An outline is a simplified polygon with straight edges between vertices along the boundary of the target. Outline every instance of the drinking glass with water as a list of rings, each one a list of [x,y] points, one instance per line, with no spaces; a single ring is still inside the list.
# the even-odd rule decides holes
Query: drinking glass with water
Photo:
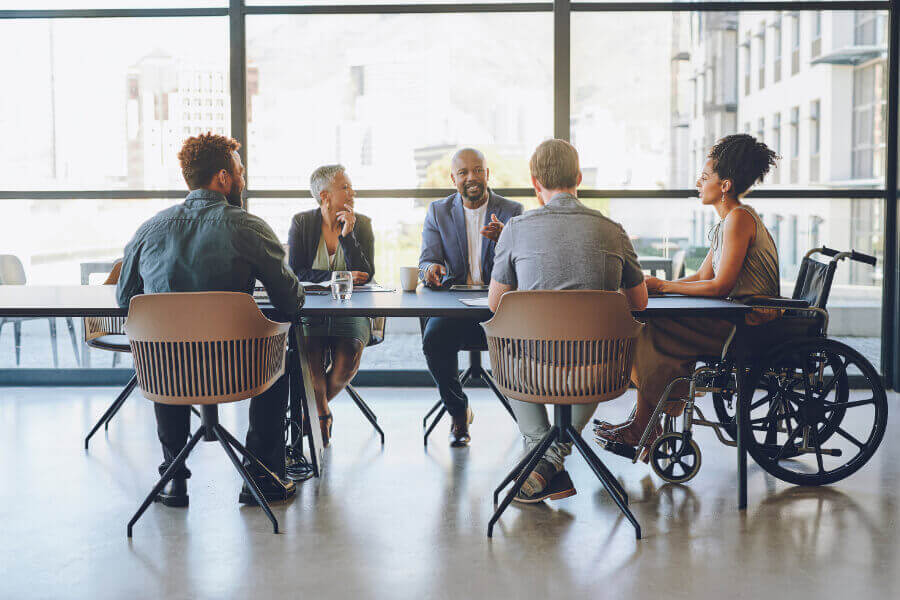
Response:
[[[331,290],[332,298],[336,300],[350,300],[353,289],[353,277],[351,271],[336,271],[332,273],[331,284]]]

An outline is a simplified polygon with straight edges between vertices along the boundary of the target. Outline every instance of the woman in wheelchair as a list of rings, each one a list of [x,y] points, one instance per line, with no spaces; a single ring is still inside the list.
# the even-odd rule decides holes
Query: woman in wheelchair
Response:
[[[671,282],[647,276],[646,282],[649,293],[673,293],[691,296],[745,298],[752,296],[778,297],[780,291],[777,249],[773,239],[757,213],[749,206],[742,204],[741,198],[755,183],[760,182],[775,164],[776,153],[750,135],[738,134],[722,138],[711,150],[702,172],[696,183],[701,202],[715,209],[721,219],[711,233],[711,247],[699,270],[694,274]],[[614,442],[631,446],[637,445],[666,386],[678,376],[690,376],[699,357],[720,355],[734,325],[726,320],[694,318],[649,319],[638,340],[632,378],[638,389],[637,403],[632,417],[621,425],[596,421],[596,433],[600,444]],[[686,383],[673,389],[665,409],[667,415],[680,416],[689,389]],[[662,427],[658,424],[644,447],[649,447],[662,432]],[[762,313],[752,313],[756,321],[763,322]],[[648,462],[646,450],[639,458]]]

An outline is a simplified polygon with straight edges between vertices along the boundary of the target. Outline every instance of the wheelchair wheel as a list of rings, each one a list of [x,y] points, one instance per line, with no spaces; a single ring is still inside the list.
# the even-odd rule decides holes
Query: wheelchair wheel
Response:
[[[664,480],[671,483],[685,483],[694,477],[699,471],[702,459],[699,447],[693,439],[681,432],[672,432],[661,435],[650,448],[650,461],[654,472]]]
[[[860,469],[871,457],[882,440],[887,421],[887,399],[879,375],[865,358],[846,344],[823,338],[804,338],[784,344],[770,353],[754,371],[759,374],[753,385],[753,397],[739,406],[746,435],[747,451],[762,468],[777,478],[798,485],[823,485],[841,480]],[[862,385],[850,396],[849,373],[860,376]]]
[[[712,397],[713,405],[718,422],[724,424],[721,428],[723,434],[732,440],[736,440],[736,428],[734,422],[735,413],[734,406],[734,393],[730,391],[726,392],[713,392]],[[718,376],[714,382],[717,387],[724,387],[729,379],[733,379],[733,375]]]

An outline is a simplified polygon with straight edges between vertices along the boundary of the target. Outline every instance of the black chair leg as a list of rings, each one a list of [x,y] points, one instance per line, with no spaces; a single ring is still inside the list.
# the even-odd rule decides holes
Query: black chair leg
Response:
[[[517,418],[514,413],[507,399],[497,387],[490,375],[482,369],[478,375],[497,397],[503,406],[515,422],[517,422]]]
[[[134,525],[153,501],[161,490],[166,485],[173,475],[185,462],[189,454],[204,435],[206,427],[202,425],[192,436],[185,446],[166,470],[127,525],[127,537],[131,538]]]
[[[377,419],[369,406],[364,401],[352,386],[348,385],[346,389],[351,398],[363,414],[380,436],[381,444],[384,445],[384,433],[377,423]]]
[[[493,498],[493,505],[497,507],[499,495],[504,488],[519,475],[522,470],[531,458],[534,452],[536,452],[540,445],[540,441],[539,444],[524,456],[519,462],[507,475],[494,491]]]
[[[123,403],[120,403],[119,405],[109,417],[104,425],[104,429],[108,431],[109,422],[114,418],[121,408]],[[132,378],[127,385],[131,385],[133,381],[136,383],[136,377],[132,375]],[[195,410],[192,406],[191,408],[196,412],[196,408]]]
[[[80,367],[81,363],[78,346],[78,341],[72,317],[66,317],[67,326],[71,342],[76,363],[77,366]]]
[[[568,427],[567,432],[573,443],[588,463],[597,476],[605,483],[607,488],[612,488],[626,504],[630,503],[627,493],[615,477],[608,469],[599,457],[591,449],[577,431],[572,427]]]
[[[574,427],[568,426],[566,433],[600,480],[622,512],[635,528],[636,539],[641,539],[641,527],[627,505],[627,496],[624,496],[624,491],[602,462],[589,447]]]
[[[51,342],[51,348],[54,368],[58,368],[59,364],[57,341],[57,335],[56,318],[51,316],[48,320]]]
[[[17,368],[20,364],[21,344],[21,321],[17,320],[13,322],[14,334],[14,339],[16,362]]]
[[[84,440],[84,447],[86,451],[89,447],[89,442],[91,438],[102,425],[108,430],[108,423],[115,415],[132,392],[137,382],[135,375],[131,378],[114,402],[110,405],[106,411],[96,423]]]
[[[442,404],[440,409],[433,421],[426,431],[424,435],[424,445],[427,446],[428,438],[430,434],[434,429],[445,413],[447,409],[445,409]]]
[[[250,490],[253,497],[259,506],[263,509],[273,526],[273,533],[278,534],[278,523],[256,482],[246,469],[238,458],[228,441],[227,436],[223,434],[221,426],[215,425],[213,429],[220,444],[236,469]]]
[[[275,482],[280,486],[286,490],[286,487],[277,474],[271,471],[256,455],[251,452],[244,446],[226,429],[220,425],[217,425],[217,433],[225,438],[229,444],[241,454],[245,458],[269,476]]]
[[[439,409],[442,405],[442,400],[438,400],[431,408],[428,412],[423,419],[423,423],[422,425],[423,429],[427,427],[427,422],[429,417]]]
[[[514,484],[498,508],[497,508],[489,522],[487,534],[488,538],[492,538],[492,531],[495,524],[515,496],[519,491],[527,478],[534,469],[541,458],[552,443],[556,438],[560,430],[555,424],[539,443],[527,456],[528,461],[524,468],[519,473]]]

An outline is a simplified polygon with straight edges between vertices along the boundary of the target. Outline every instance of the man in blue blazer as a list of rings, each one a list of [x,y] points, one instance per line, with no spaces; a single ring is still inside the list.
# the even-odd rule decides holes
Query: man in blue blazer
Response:
[[[451,162],[451,179],[458,192],[429,206],[424,225],[419,267],[422,280],[427,286],[438,289],[457,284],[486,284],[490,282],[496,243],[504,225],[510,218],[522,214],[523,206],[491,192],[488,187],[489,173],[483,153],[466,147],[456,153]],[[429,369],[438,387],[443,404],[451,416],[450,443],[452,447],[467,446],[470,440],[468,428],[473,415],[458,377],[458,353],[463,346],[486,343],[484,333],[477,320],[433,317],[426,320],[423,338],[423,349]]]

